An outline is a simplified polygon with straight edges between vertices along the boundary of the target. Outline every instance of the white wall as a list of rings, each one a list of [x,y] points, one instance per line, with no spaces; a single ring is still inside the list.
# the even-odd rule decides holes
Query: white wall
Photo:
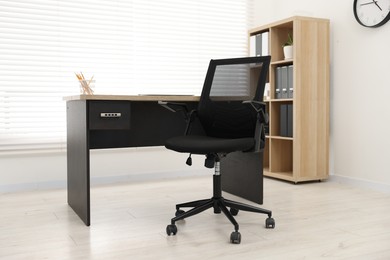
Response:
[[[331,27],[331,79],[330,83],[331,95],[330,103],[331,109],[330,124],[331,146],[331,162],[330,166],[331,174],[346,179],[362,180],[367,182],[376,183],[390,189],[390,119],[390,108],[389,104],[390,92],[390,66],[388,60],[390,56],[390,22],[379,28],[371,29],[360,26],[355,20],[353,13],[353,1],[339,0],[271,0],[255,0],[255,26],[258,26],[296,15],[319,17],[330,19]]]
[[[387,78],[390,74],[390,66],[387,60],[390,56],[390,22],[379,29],[368,29],[358,25],[353,16],[352,5],[353,1],[339,0],[271,0],[255,0],[255,26],[261,25],[295,15],[300,15],[327,18],[331,21],[331,131],[331,175],[377,183],[390,187],[390,157],[388,151],[390,147],[390,108],[387,102],[390,96],[390,84]],[[93,151],[91,158],[91,178],[97,182],[150,177],[168,177],[174,174],[181,176],[184,171],[195,174],[207,172],[203,165],[203,158],[195,159],[194,166],[188,167],[184,164],[186,156],[166,151],[162,148],[150,148],[146,149],[134,149]],[[66,179],[66,157],[63,151],[53,153],[16,155],[0,155],[0,190],[54,186],[64,186]]]

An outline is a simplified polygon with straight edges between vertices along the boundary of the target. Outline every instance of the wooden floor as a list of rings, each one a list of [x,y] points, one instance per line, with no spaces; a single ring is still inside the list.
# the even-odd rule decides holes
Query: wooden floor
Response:
[[[210,197],[212,176],[206,177],[148,182],[126,183],[107,186],[96,186],[91,189],[92,211],[92,223],[89,228],[84,225],[66,203],[66,190],[38,191],[0,194],[0,259],[198,259],[365,259],[390,259],[390,195],[374,191],[361,189],[329,181],[327,182],[295,185],[271,179],[265,179],[265,199],[263,207],[272,210],[276,223],[275,229],[264,229],[265,216],[241,211],[237,217],[242,237],[240,246],[228,243],[233,227],[223,214],[216,215],[209,210],[201,214],[177,223],[178,234],[169,238],[164,231],[174,213],[175,203]],[[226,198],[236,199],[238,198],[225,193]]]

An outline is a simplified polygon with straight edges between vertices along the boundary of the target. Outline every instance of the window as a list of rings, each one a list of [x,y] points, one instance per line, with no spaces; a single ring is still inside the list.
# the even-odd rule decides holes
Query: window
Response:
[[[252,0],[115,0],[0,0],[0,150],[31,149],[54,147],[64,147],[66,131],[66,110],[63,96],[79,94],[79,86],[75,73],[83,72],[86,78],[95,77],[95,92],[101,94],[200,94],[210,58],[225,58],[247,56],[248,50],[247,31],[251,24]]]

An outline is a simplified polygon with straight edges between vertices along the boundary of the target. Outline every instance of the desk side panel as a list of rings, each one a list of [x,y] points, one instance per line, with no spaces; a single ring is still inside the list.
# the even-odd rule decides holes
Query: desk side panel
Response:
[[[67,189],[68,203],[70,206],[88,227],[90,224],[90,193],[89,144],[88,146],[89,141],[88,124],[87,126],[88,118],[88,114],[87,101],[83,100],[77,101],[68,101],[67,104]]]
[[[234,152],[229,154],[221,160],[221,180],[222,190],[232,194],[254,202],[259,204],[263,204],[263,152],[253,153]]]

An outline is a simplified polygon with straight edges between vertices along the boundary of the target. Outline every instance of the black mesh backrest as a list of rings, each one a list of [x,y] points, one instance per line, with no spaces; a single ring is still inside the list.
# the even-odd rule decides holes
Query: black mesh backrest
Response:
[[[255,111],[249,104],[243,105],[242,102],[251,100],[259,101],[263,101],[264,90],[270,62],[270,56],[212,60],[210,62],[203,88],[198,108],[198,115],[205,132],[208,136],[224,138],[235,138],[254,137],[257,115]]]

